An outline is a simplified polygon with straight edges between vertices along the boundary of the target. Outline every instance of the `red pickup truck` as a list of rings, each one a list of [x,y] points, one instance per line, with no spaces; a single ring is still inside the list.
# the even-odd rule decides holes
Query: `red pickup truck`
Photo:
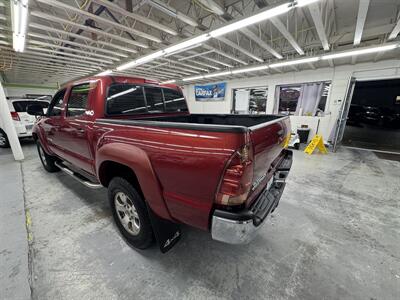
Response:
[[[90,188],[106,187],[115,222],[125,239],[136,248],[147,249],[156,238],[162,252],[168,251],[177,241],[181,234],[178,224],[183,223],[211,232],[213,239],[234,244],[249,242],[266,218],[278,205],[292,161],[292,152],[286,149],[290,135],[290,125],[288,116],[257,115],[190,114],[180,87],[173,85],[161,85],[154,81],[138,78],[115,76],[88,77],[68,84],[55,94],[45,115],[41,106],[28,106],[28,113],[40,117],[33,129],[33,136],[37,144],[40,159],[45,169],[50,172],[62,170]]]

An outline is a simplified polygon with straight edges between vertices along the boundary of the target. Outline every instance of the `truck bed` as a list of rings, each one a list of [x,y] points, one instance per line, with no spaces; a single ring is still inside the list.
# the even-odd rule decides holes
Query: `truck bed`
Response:
[[[97,122],[127,125],[139,125],[163,127],[177,128],[193,130],[215,131],[228,132],[245,132],[249,129],[254,130],[259,127],[263,127],[280,119],[285,118],[287,116],[269,115],[246,115],[212,114],[191,114],[189,115],[173,116],[151,117],[147,116],[142,118],[122,119],[113,119],[109,118],[105,119],[98,119]]]

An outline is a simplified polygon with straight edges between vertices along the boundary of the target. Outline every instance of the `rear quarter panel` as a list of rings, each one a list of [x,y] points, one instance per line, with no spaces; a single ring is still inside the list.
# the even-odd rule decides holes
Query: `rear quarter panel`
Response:
[[[163,128],[104,124],[97,122],[95,128],[99,139],[97,153],[101,153],[103,147],[123,147],[131,149],[131,155],[127,149],[125,157],[119,157],[120,161],[128,166],[132,165],[135,172],[135,165],[130,158],[135,156],[135,152],[140,151],[147,155],[150,166],[154,171],[155,179],[143,172],[144,178],[139,178],[140,186],[152,185],[147,181],[158,180],[160,196],[164,200],[166,207],[172,219],[206,230],[209,226],[209,216],[212,209],[216,191],[226,163],[235,150],[245,143],[245,135],[241,133],[226,133]],[[144,191],[146,199],[154,211],[159,215],[165,217],[158,204],[159,199],[151,198],[158,196]],[[98,167],[107,157],[99,155],[95,160]]]

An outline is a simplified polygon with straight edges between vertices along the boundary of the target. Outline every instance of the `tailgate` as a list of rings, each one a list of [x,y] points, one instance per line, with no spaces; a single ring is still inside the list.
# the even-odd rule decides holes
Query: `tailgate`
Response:
[[[278,158],[285,146],[287,136],[290,136],[291,130],[289,117],[286,116],[273,121],[264,123],[256,126],[250,127],[250,135],[253,146],[254,156],[254,165],[253,184],[252,191],[255,191],[262,183],[266,184],[266,180],[273,174],[269,174],[271,164]]]

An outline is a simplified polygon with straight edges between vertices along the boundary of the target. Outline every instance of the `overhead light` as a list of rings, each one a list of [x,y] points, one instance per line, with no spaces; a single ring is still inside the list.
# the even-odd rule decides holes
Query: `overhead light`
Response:
[[[270,67],[266,65],[264,65],[262,66],[253,67],[242,69],[232,70],[232,74],[236,74],[248,72],[258,71],[262,70],[267,69]]]
[[[166,80],[168,81],[160,82],[160,85],[169,84],[174,83],[177,81],[175,80]]]
[[[94,76],[103,76],[108,75],[112,73],[112,70],[106,70],[104,71],[99,73]]]
[[[169,53],[164,56],[165,57],[167,57],[178,54],[182,52],[184,52],[198,47],[202,45],[202,43],[198,43],[200,44],[196,44],[189,47],[185,48]]]
[[[11,16],[12,20],[13,42],[13,47],[15,51],[19,52],[23,52],[25,48],[25,40],[27,27],[28,9],[28,0],[11,0]]]
[[[165,53],[170,53],[174,52],[190,47],[194,45],[199,44],[209,39],[211,35],[207,34],[202,34],[202,35],[195,37],[185,41],[172,46],[164,49]]]
[[[226,71],[222,72],[209,74],[202,76],[205,78],[217,77],[227,75],[231,75],[231,71]]]
[[[116,68],[119,71],[125,70],[133,67],[153,60],[164,55],[164,51],[162,50],[161,50],[140,58],[136,60],[130,62],[120,66]]]
[[[131,68],[140,64],[148,62],[156,58],[180,51],[189,49],[194,46],[206,41],[213,37],[214,38],[221,36],[228,33],[248,26],[277,16],[285,13],[297,6],[304,6],[318,1],[320,0],[298,0],[294,2],[288,2],[263,11],[257,14],[229,24],[201,35],[187,40],[144,57],[117,67],[117,70],[120,71]],[[177,14],[173,12],[161,2],[157,0],[153,0],[151,3],[168,14]]]
[[[190,81],[200,79],[204,79],[204,76],[202,75],[200,76],[196,76],[184,78],[181,80],[186,81]]]
[[[302,7],[319,1],[321,0],[297,0],[295,4],[296,7]]]
[[[340,58],[344,57],[360,55],[378,52],[392,50],[398,47],[400,45],[396,44],[392,44],[388,45],[382,46],[367,48],[354,50],[341,52],[340,53],[324,55],[321,58],[325,60],[330,59]]]
[[[311,57],[309,58],[296,60],[281,62],[269,65],[270,68],[274,68],[286,66],[301,64],[315,62],[321,59],[318,57]]]
[[[248,26],[271,18],[285,13],[292,9],[291,3],[287,3],[280,5],[249,17],[245,18],[241,20],[222,27],[210,32],[211,37],[217,37],[228,33]]]

